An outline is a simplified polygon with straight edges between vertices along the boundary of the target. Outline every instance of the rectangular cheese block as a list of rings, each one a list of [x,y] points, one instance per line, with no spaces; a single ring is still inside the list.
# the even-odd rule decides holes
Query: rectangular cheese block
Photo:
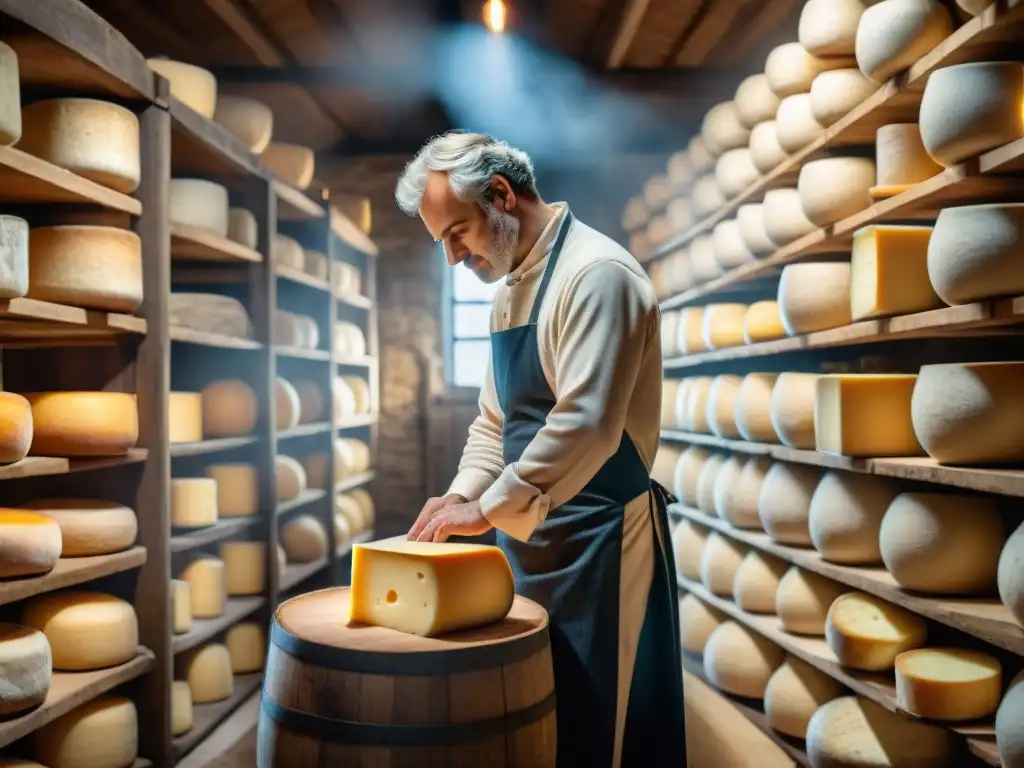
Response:
[[[816,382],[815,399],[815,437],[817,450],[826,453],[858,457],[917,456],[925,454],[915,435],[911,419],[911,399],[917,376],[910,374],[838,374],[821,376]]]
[[[510,610],[514,596],[514,578],[510,567],[502,551],[496,547],[472,544],[409,542],[403,536],[354,547],[352,566],[350,620],[355,623],[370,624],[420,636],[432,636],[488,624],[504,618]]]
[[[944,306],[930,283],[927,265],[927,253],[932,227],[877,225],[863,228],[854,234],[851,261],[852,273],[850,295],[851,313],[853,321],[925,311]]]

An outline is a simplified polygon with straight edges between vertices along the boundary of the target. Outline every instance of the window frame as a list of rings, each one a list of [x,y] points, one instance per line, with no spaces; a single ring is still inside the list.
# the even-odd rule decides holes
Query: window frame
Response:
[[[455,268],[445,267],[442,283],[442,298],[441,317],[442,321],[444,378],[447,389],[464,393],[478,393],[483,384],[476,385],[456,384],[455,379],[455,346],[461,342],[470,342],[489,341],[490,337],[489,327],[485,335],[460,338],[456,336],[455,321],[455,310],[457,306],[492,306],[493,300],[459,299],[455,296]],[[443,244],[439,249],[441,258],[445,258]]]

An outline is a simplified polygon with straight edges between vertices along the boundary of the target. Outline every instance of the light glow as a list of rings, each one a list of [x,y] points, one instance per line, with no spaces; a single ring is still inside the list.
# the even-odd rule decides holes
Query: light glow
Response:
[[[484,6],[484,22],[488,29],[494,34],[499,35],[503,33],[506,27],[507,15],[507,10],[503,0],[487,0]]]

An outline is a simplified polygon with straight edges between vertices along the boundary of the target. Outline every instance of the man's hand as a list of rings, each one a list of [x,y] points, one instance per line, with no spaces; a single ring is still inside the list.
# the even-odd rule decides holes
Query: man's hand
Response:
[[[435,497],[430,499],[426,502],[409,532],[407,538],[411,541],[417,540],[420,534],[430,521],[435,514],[443,509],[467,503],[468,499],[458,494],[449,494],[443,497]]]
[[[493,527],[482,514],[479,501],[438,507],[428,517],[424,526],[419,525],[426,511],[425,507],[408,538],[421,541],[444,542],[451,535],[472,536],[484,534]]]

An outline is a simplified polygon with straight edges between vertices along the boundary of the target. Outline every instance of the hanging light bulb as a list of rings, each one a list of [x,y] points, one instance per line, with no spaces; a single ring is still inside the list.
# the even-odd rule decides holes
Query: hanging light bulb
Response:
[[[493,34],[499,35],[503,33],[506,27],[507,17],[507,9],[503,0],[487,0],[484,5],[483,14],[484,23]]]

